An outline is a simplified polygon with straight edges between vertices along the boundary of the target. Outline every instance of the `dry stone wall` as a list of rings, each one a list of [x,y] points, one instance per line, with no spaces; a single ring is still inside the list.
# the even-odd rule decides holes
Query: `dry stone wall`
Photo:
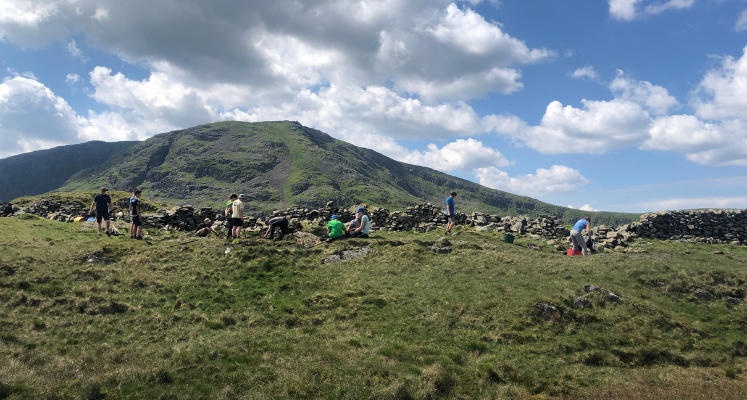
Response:
[[[747,245],[747,210],[699,210],[695,211],[670,211],[642,214],[639,222],[616,227],[599,226],[593,227],[591,236],[597,247],[625,249],[636,238],[671,240],[696,243]],[[569,232],[561,219],[551,215],[541,215],[536,218],[489,215],[475,212],[471,214],[456,213],[457,224],[475,227],[475,231],[503,233],[545,239],[551,244],[568,243]],[[409,231],[426,232],[443,229],[447,221],[444,210],[431,204],[427,203],[407,208],[403,211],[391,211],[385,208],[367,207],[373,231]],[[177,207],[146,210],[143,216],[145,227],[166,230],[193,230],[205,217],[217,222],[215,227],[220,228],[226,224],[222,209],[215,210],[209,207],[198,208],[188,205]],[[265,217],[248,216],[244,224],[246,228],[256,230],[264,229],[268,220],[276,216],[285,216],[295,225],[305,222],[323,228],[332,215],[338,215],[345,224],[354,218],[356,207],[342,208],[330,201],[323,209],[310,209],[296,206],[283,210],[274,211],[272,215]],[[44,200],[24,208],[8,203],[0,202],[0,217],[9,217],[24,214],[32,214],[59,221],[70,222],[79,215],[87,212],[88,208],[74,202],[57,202],[50,200]],[[117,210],[125,210],[123,220],[130,222],[126,199],[122,199],[115,205]]]

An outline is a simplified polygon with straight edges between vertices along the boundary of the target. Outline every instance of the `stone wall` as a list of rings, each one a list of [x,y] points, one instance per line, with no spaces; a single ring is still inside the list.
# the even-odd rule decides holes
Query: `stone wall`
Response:
[[[747,245],[747,210],[703,210],[699,211],[671,211],[642,214],[639,222],[617,227],[597,226],[592,228],[592,237],[597,247],[625,249],[636,238],[671,240],[698,243]],[[569,231],[558,217],[544,214],[536,218],[489,215],[475,212],[471,214],[456,213],[457,225],[473,226],[477,231],[503,233],[546,239],[552,244],[560,240],[568,244]],[[426,232],[444,229],[447,221],[445,212],[439,207],[427,203],[407,208],[403,211],[392,211],[382,208],[368,207],[368,214],[372,222],[372,230]],[[209,207],[198,208],[187,206],[146,210],[143,217],[145,227],[166,230],[193,230],[205,217],[215,221],[216,228],[221,228],[226,224],[222,209],[214,210]],[[338,215],[344,224],[354,218],[356,207],[342,208],[330,201],[323,209],[314,209],[296,207],[275,211],[268,217],[247,217],[244,226],[249,229],[258,230],[266,228],[266,221],[275,216],[285,216],[295,225],[305,222],[323,228],[332,215]],[[0,217],[16,216],[26,213],[64,222],[71,222],[77,216],[88,211],[79,204],[44,200],[24,208],[8,203],[0,202]],[[123,220],[130,222],[126,199],[121,199],[116,205],[115,211],[124,210]]]

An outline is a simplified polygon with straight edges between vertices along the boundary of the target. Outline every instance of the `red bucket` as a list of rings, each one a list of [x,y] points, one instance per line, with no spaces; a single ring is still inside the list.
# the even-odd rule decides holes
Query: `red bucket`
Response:
[[[578,250],[575,250],[571,248],[567,250],[567,255],[572,256],[580,256],[582,255],[582,251]]]

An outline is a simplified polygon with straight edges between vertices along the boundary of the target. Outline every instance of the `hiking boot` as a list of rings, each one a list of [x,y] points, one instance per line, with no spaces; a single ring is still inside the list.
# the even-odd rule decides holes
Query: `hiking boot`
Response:
[[[98,231],[98,236],[100,239],[101,235],[101,231]]]
[[[143,240],[142,236],[136,236],[135,239],[138,240]]]

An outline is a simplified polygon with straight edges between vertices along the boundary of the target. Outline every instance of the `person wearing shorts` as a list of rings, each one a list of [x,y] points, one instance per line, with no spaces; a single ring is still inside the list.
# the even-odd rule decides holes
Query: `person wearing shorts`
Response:
[[[233,218],[232,237],[237,240],[240,236],[241,230],[243,227],[243,212],[244,208],[243,201],[246,198],[244,194],[240,194],[237,199],[232,204],[232,220]]]
[[[101,237],[102,220],[106,221],[106,234],[110,235],[110,218],[109,213],[112,207],[111,198],[106,193],[108,189],[104,187],[100,187],[100,193],[95,196],[90,208],[89,214],[93,213],[94,204],[96,208],[96,220],[98,224],[98,236]]]
[[[447,220],[447,225],[445,234],[450,234],[451,230],[455,223],[455,200],[454,200],[457,195],[456,191],[452,191],[449,196],[446,200],[447,210],[446,208]]]
[[[132,223],[134,226],[134,228],[131,232],[131,238],[133,239],[142,240],[142,211],[140,198],[141,196],[141,189],[135,189],[134,194],[134,198],[131,203],[132,213]]]

